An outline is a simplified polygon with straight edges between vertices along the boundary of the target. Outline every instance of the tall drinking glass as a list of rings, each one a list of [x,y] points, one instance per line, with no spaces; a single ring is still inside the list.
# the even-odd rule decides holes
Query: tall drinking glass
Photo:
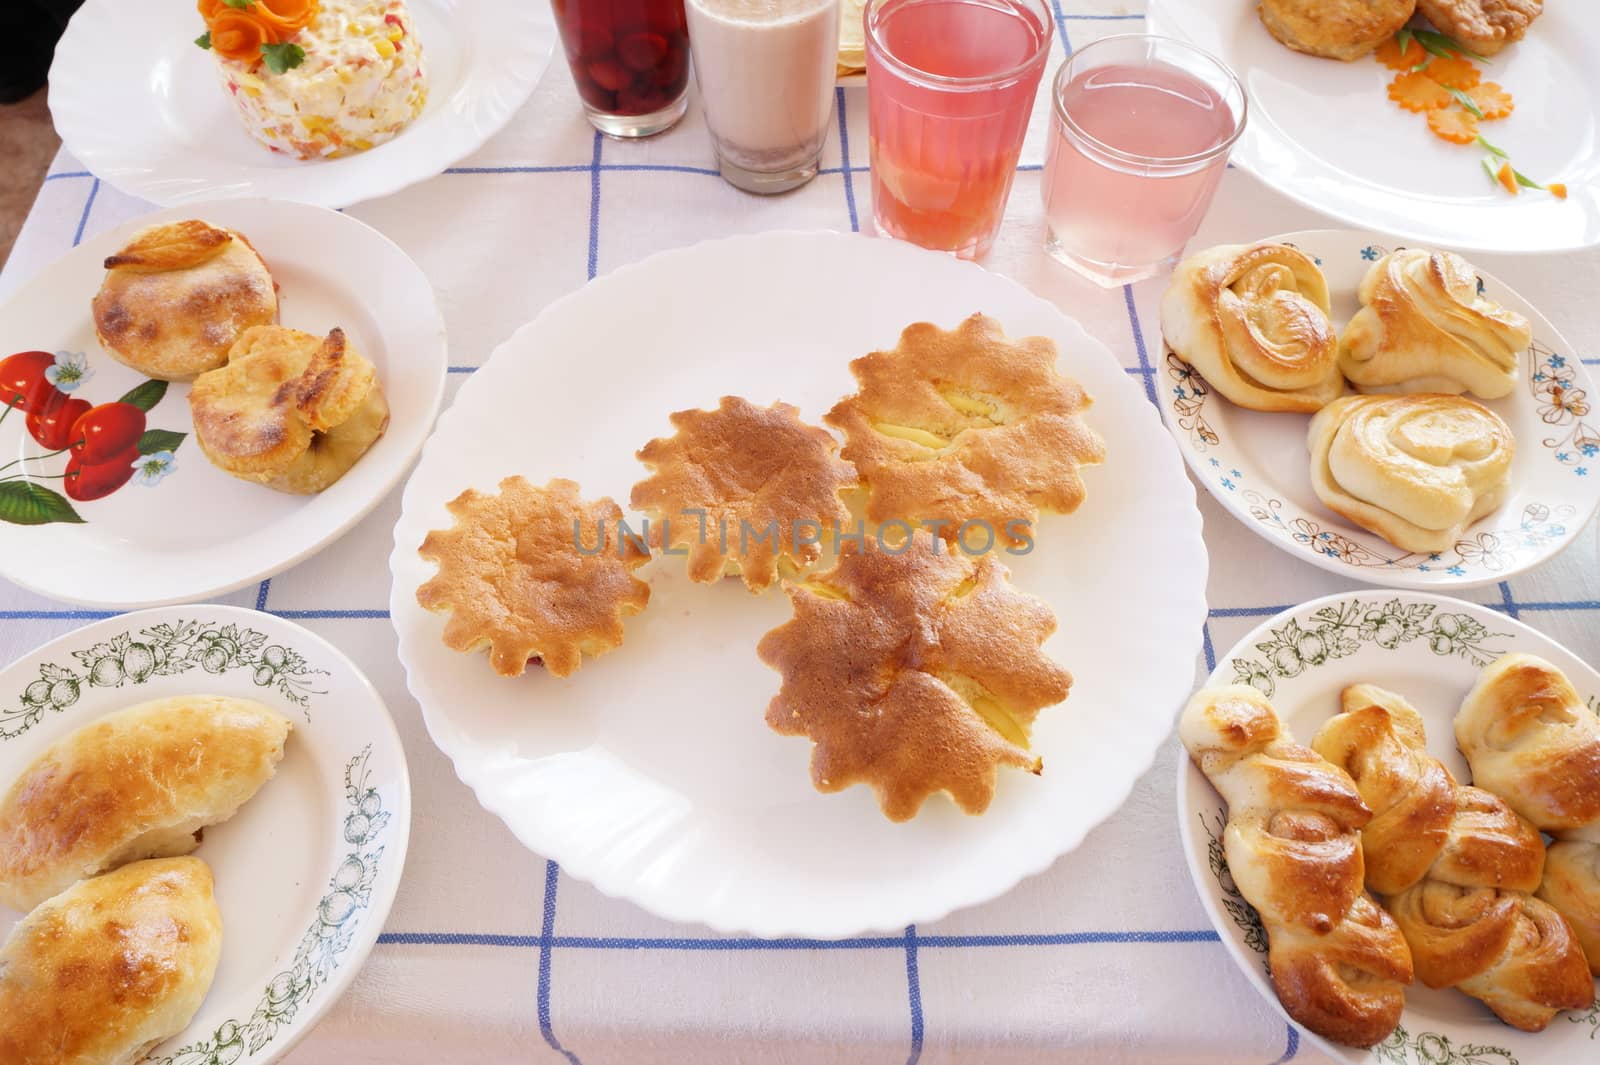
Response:
[[[1053,33],[1053,21],[1044,0],[870,0],[865,16],[873,206],[877,229],[889,235],[968,259],[989,251],[999,226]]]
[[[672,127],[685,113],[690,53],[683,0],[552,0],[566,56],[588,119],[601,132],[620,139],[651,136]]]
[[[1047,226],[1046,249],[1054,258],[1101,285],[1120,285],[1155,275],[1174,262],[1206,213],[1226,166],[1227,155],[1245,127],[1247,103],[1243,87],[1228,67],[1208,54],[1177,40],[1150,35],[1123,35],[1101,39],[1077,51],[1063,63],[1053,82],[1053,123],[1042,186]]]
[[[839,0],[687,0],[691,47],[702,103],[722,176],[736,187],[755,193],[777,193],[803,185],[816,175],[833,105],[839,17]]]

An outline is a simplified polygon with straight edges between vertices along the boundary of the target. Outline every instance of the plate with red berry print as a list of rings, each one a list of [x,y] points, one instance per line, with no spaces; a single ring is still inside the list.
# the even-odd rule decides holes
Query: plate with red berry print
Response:
[[[323,208],[272,200],[232,200],[149,215],[85,242],[25,285],[0,311],[0,333],[15,349],[0,356],[0,575],[38,593],[75,603],[116,609],[196,601],[239,588],[290,567],[340,536],[370,511],[404,475],[431,427],[443,394],[447,356],[444,324],[432,288],[416,264],[387,238],[354,218]],[[104,260],[145,226],[194,218],[244,235],[263,258],[278,289],[279,324],[320,337],[342,328],[349,346],[373,362],[389,406],[388,428],[342,477],[316,495],[294,495],[236,478],[212,465],[195,440],[186,383],[152,379],[112,358],[98,342],[90,303],[105,277]]]

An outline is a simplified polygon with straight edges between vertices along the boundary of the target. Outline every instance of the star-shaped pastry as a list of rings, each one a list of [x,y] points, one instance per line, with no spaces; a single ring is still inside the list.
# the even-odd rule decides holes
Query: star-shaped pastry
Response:
[[[794,618],[763,636],[757,654],[784,677],[767,711],[768,724],[780,734],[806,736],[814,741],[812,779],[819,791],[836,792],[858,782],[873,786],[885,815],[898,822],[914,817],[928,795],[946,791],[967,814],[983,813],[993,797],[998,767],[1006,764],[1038,774],[1042,760],[1028,749],[1031,727],[1041,709],[1064,700],[1072,677],[1039,650],[1057,624],[1047,605],[1012,588],[1006,569],[989,555],[969,556],[920,530],[896,549],[870,537],[861,542],[845,541],[835,569],[786,585]]]
[[[836,404],[823,420],[846,434],[842,456],[855,464],[868,491],[867,516],[874,523],[906,520],[952,540],[966,521],[988,523],[998,541],[1013,546],[1027,541],[1015,523],[1032,524],[1040,510],[1070,514],[1085,497],[1079,467],[1103,461],[1104,443],[1080,418],[1092,401],[1078,384],[1056,372],[1056,345],[1042,336],[1008,340],[997,322],[978,313],[950,332],[926,322],[907,326],[894,350],[874,352],[850,363],[859,391]]]
[[[649,601],[649,586],[632,574],[651,557],[634,537],[619,537],[620,507],[607,496],[591,503],[580,498],[578,483],[556,478],[540,489],[518,475],[500,481],[498,495],[468,489],[446,505],[455,521],[450,529],[429,531],[418,553],[438,565],[438,573],[417,589],[418,603],[428,610],[448,614],[443,639],[450,648],[468,653],[487,647],[494,670],[504,676],[522,675],[529,660],[538,657],[553,676],[566,677],[578,669],[583,655],[597,656],[620,646],[624,637],[623,618],[641,612]]]
[[[669,416],[675,435],[649,441],[636,455],[653,473],[633,487],[630,503],[650,516],[652,545],[687,554],[688,575],[695,582],[714,582],[726,574],[738,573],[752,592],[759,592],[777,581],[781,570],[791,574],[821,559],[820,543],[851,520],[839,493],[856,486],[856,470],[838,456],[838,443],[829,431],[800,421],[798,408],[780,402],[762,409],[739,397],[726,396],[715,410],[684,409]]]

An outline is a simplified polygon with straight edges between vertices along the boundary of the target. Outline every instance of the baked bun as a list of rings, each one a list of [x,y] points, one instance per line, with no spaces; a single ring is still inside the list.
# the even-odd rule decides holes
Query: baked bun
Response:
[[[105,260],[106,277],[91,304],[99,342],[113,357],[150,377],[184,381],[226,363],[230,347],[247,328],[276,321],[278,310],[276,287],[264,262],[242,234],[194,219],[149,227],[137,233],[122,250]]]
[[[196,439],[211,463],[233,476],[294,494],[316,494],[333,484],[351,468],[383,434],[389,421],[388,405],[374,365],[349,345],[343,330],[336,328],[325,338],[279,326],[260,326],[246,332],[233,347],[227,365],[197,378],[189,397]]]
[[[209,867],[197,858],[182,857],[133,863],[112,873],[82,881],[40,905],[15,926],[0,950],[0,1061],[12,1065],[131,1065],[143,1061],[148,1051],[188,1027],[210,989],[220,955],[222,928]]]
[[[1406,24],[1416,8],[1417,0],[1259,0],[1258,13],[1263,24],[1272,35],[1291,49],[1312,55],[1350,61],[1366,55]]]
[[[1532,342],[1528,319],[1481,296],[1473,267],[1455,254],[1403,248],[1380,259],[1369,268],[1357,291],[1362,308],[1349,320],[1340,342],[1339,364],[1345,376],[1364,393],[1469,392],[1486,400],[1508,396],[1518,383],[1520,355]]]
[[[18,778],[0,804],[0,904],[25,912],[79,880],[139,859],[187,854],[195,848],[199,829],[227,820],[273,775],[292,724],[260,702],[196,694],[147,702],[100,718],[49,746]]]
[[[1262,411],[1314,412],[1342,394],[1344,384],[1338,368],[1336,332],[1329,318],[1330,301],[1326,281],[1316,263],[1302,251],[1285,244],[1264,243],[1252,245],[1223,245],[1195,254],[1179,264],[1161,302],[1161,328],[1168,347],[1200,373],[1215,390],[1239,406]]]
[[[1456,543],[1469,525],[1498,507],[1508,491],[1515,444],[1510,428],[1493,411],[1458,396],[1424,394],[1397,397],[1347,396],[1327,406],[1312,419],[1308,436],[1313,487],[1320,500],[1335,512],[1408,552],[1442,552]]]

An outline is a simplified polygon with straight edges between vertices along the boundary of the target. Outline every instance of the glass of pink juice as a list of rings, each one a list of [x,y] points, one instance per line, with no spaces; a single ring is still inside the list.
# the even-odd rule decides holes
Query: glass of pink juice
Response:
[[[872,0],[865,11],[865,24],[873,210],[879,232],[965,258],[979,257],[990,249],[1000,223],[1049,48],[1054,23],[1044,0]]]
[[[1077,51],[1063,63],[1053,83],[1053,122],[1042,185],[1047,226],[1046,249],[1052,257],[1102,285],[1119,285],[1152,276],[1174,263],[1207,210],[1226,166],[1228,153],[1246,125],[1246,92],[1230,69],[1211,56],[1180,41],[1146,34],[1106,37]]]

